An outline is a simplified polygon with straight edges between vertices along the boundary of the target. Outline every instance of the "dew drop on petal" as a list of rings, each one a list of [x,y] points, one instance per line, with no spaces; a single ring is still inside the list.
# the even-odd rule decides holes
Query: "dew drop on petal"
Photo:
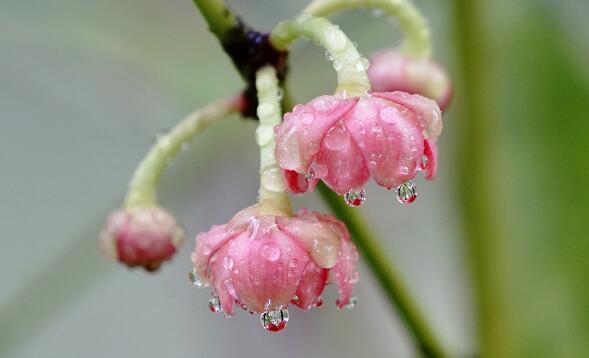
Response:
[[[427,156],[426,155],[422,155],[421,158],[421,166],[420,166],[422,170],[423,170],[427,169],[429,162],[429,160]]]
[[[409,204],[415,201],[417,197],[417,190],[416,185],[410,180],[401,184],[397,189],[397,200],[402,204]]]
[[[290,303],[295,304],[295,305],[299,303],[299,298],[296,294],[294,295],[293,296],[290,302]]]
[[[366,198],[366,193],[364,189],[363,188],[359,190],[350,190],[344,195],[345,203],[351,207],[357,207],[361,205],[365,202]]]
[[[319,297],[314,301],[313,306],[317,308],[322,306],[323,305],[323,301],[322,297]]]
[[[226,269],[230,270],[233,268],[234,262],[233,258],[230,256],[225,256],[223,260],[223,265]]]
[[[350,310],[356,307],[358,303],[358,301],[357,297],[353,296],[355,297],[351,297],[348,302],[344,307],[345,309],[349,309]]]
[[[195,270],[189,272],[188,276],[190,281],[195,287],[200,288],[204,286],[202,282],[198,276]]]
[[[284,309],[280,309],[278,310],[267,311],[261,314],[261,322],[265,330],[272,332],[278,332],[283,330],[286,326],[289,319],[289,315],[288,310]]]
[[[255,315],[255,311],[252,309],[250,309],[249,312],[249,314],[253,315],[254,313]]]
[[[220,300],[218,296],[214,296],[209,299],[209,309],[214,313],[221,311],[221,304]]]
[[[281,254],[280,249],[277,244],[270,242],[268,242],[263,245],[260,249],[260,254],[267,260],[271,262],[273,262],[279,259],[280,255]]]

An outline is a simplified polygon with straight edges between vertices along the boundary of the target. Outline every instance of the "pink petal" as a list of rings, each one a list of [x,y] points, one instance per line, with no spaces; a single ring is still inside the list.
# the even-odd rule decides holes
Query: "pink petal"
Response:
[[[285,114],[283,123],[275,128],[276,138],[276,156],[281,168],[304,174],[308,172],[314,157],[319,150],[321,141],[329,129],[355,105],[357,99],[344,99],[332,96],[321,96],[304,105],[297,106],[293,112]]]
[[[302,309],[310,309],[321,295],[327,283],[329,275],[329,269],[325,269],[318,266],[310,259],[307,264],[300,283],[297,289],[296,293],[298,300],[295,304]]]
[[[304,175],[291,170],[282,170],[283,177],[288,188],[290,192],[297,193],[303,193],[309,191],[313,191],[318,181],[318,179],[314,177],[308,177]]]
[[[341,308],[347,304],[351,297],[354,285],[358,282],[358,272],[356,271],[356,267],[359,255],[355,247],[348,237],[348,238],[342,240],[341,248],[337,264],[332,270],[335,281],[338,287],[339,294],[339,298],[336,303],[339,308]]]
[[[423,137],[420,129],[411,118],[412,114],[403,107],[382,99],[370,97],[361,100],[355,108],[346,115],[345,124],[352,137],[357,144],[366,162],[371,175],[378,184],[388,189],[398,186],[404,181],[415,177],[417,166],[417,162],[423,152]]]
[[[241,303],[258,312],[285,307],[289,304],[298,287],[306,264],[310,260],[307,254],[298,244],[281,232],[273,223],[273,217],[264,217],[251,227],[247,239],[241,235],[229,252],[234,258],[235,268],[232,272],[233,283]]]
[[[322,142],[320,150],[315,159],[313,166],[313,171],[316,177],[321,179],[333,190],[339,194],[342,195],[351,190],[355,189],[362,188],[370,178],[370,174],[367,168],[362,155],[357,145],[352,139],[343,122],[344,121],[340,121],[330,129]]]
[[[209,262],[215,253],[233,236],[226,232],[226,224],[222,225],[213,225],[208,232],[199,233],[195,239],[196,243],[196,246],[192,256],[195,270],[203,283],[208,281]]]
[[[441,111],[436,102],[420,95],[412,95],[405,92],[396,91],[398,92],[376,92],[372,93],[372,96],[390,101],[404,106],[416,115],[415,118],[417,122],[424,130],[424,136],[428,139],[435,139],[441,134],[443,126]]]
[[[431,180],[435,177],[437,170],[437,146],[435,141],[425,140],[424,147],[424,154],[427,159],[427,164],[424,171],[425,175],[425,179]]]

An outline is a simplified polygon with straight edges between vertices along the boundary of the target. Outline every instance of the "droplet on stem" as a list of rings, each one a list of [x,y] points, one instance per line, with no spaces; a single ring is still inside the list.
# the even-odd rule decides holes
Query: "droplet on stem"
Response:
[[[279,332],[285,328],[289,319],[289,315],[288,310],[284,309],[279,309],[277,310],[267,311],[261,314],[261,322],[264,328],[265,329],[270,332]]]
[[[364,189],[363,188],[359,190],[351,190],[346,193],[344,197],[346,204],[350,206],[351,207],[357,207],[361,205],[365,202],[366,198],[366,193]]]
[[[400,185],[397,189],[397,200],[402,204],[409,204],[415,201],[417,197],[417,189],[415,184],[410,179]]]

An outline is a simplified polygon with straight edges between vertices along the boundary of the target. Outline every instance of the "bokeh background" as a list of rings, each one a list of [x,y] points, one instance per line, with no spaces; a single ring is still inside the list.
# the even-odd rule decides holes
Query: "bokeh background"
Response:
[[[404,328],[363,263],[356,291],[360,303],[353,311],[336,311],[334,291],[328,287],[323,308],[306,313],[292,308],[289,326],[282,334],[266,334],[256,317],[240,314],[228,321],[207,311],[208,290],[195,290],[187,280],[192,240],[156,276],[125,269],[99,256],[95,241],[106,213],[120,204],[130,174],[155,137],[193,109],[241,88],[241,81],[190,0],[26,0],[3,0],[0,4],[0,224],[0,357],[413,357],[417,354]],[[445,118],[438,180],[431,182],[418,181],[420,197],[411,207],[400,207],[393,195],[371,185],[363,211],[427,319],[453,356],[470,358],[482,351],[490,357],[581,357],[589,355],[589,29],[589,4],[584,0],[437,0],[415,1],[430,21],[435,41],[435,58],[447,66],[456,82],[456,97]],[[254,202],[257,189],[257,154],[253,136],[256,123],[235,118],[215,126],[178,157],[162,180],[161,200],[186,227],[191,236],[231,217],[237,210]],[[300,42],[291,53],[293,93],[300,102],[332,90],[336,79],[321,50]],[[399,43],[399,30],[378,14],[366,9],[332,16],[367,55],[379,48]],[[263,30],[303,9],[304,1],[236,0],[229,3],[248,21]],[[326,208],[314,194],[295,199],[296,207]]]

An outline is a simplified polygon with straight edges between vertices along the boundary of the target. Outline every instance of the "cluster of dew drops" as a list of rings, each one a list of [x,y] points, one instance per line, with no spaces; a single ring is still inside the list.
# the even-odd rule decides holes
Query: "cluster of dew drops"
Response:
[[[396,188],[396,196],[399,203],[406,205],[414,202],[417,198],[417,187],[413,180],[407,180]],[[366,200],[366,192],[364,188],[354,190],[350,190],[344,195],[344,199],[347,205],[351,207],[357,207],[363,204]],[[427,168],[428,160],[427,156],[423,155],[421,158],[421,164],[419,168],[423,170]],[[312,174],[307,174],[306,178],[308,181],[312,179]]]
[[[289,320],[289,313],[286,307],[274,310],[268,310],[261,313],[260,320],[263,327],[266,331],[273,332],[280,332],[285,328]],[[208,302],[209,310],[214,313],[222,312],[221,302],[219,297],[213,294],[212,295]],[[201,288],[208,287],[200,279],[194,269],[193,271],[189,272],[189,281],[197,288]],[[357,304],[359,300],[355,297],[351,297],[349,301],[343,308],[348,309],[353,309]],[[239,305],[243,310],[247,311],[252,315],[256,313],[255,311],[250,309],[245,305],[240,303],[238,299],[234,302]],[[323,305],[323,301],[322,297],[318,297],[311,307],[319,308]],[[299,301],[298,295],[294,295],[291,300],[291,304],[297,304]],[[230,318],[231,316],[225,313],[225,318]]]

